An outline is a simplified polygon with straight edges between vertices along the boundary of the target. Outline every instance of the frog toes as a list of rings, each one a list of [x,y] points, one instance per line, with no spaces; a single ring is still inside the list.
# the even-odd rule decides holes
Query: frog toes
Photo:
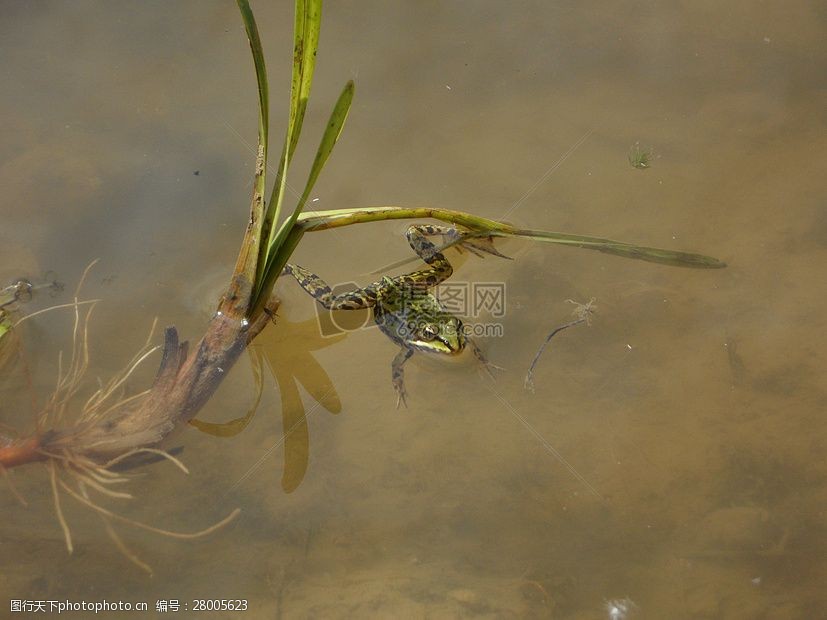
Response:
[[[408,407],[406,397],[407,399],[407,394],[405,388],[400,386],[397,390],[397,397],[396,408],[399,409],[402,403],[406,408]]]

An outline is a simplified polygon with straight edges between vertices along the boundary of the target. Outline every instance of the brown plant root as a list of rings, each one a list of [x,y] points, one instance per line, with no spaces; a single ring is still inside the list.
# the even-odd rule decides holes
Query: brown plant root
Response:
[[[159,447],[160,442],[181,423],[194,416],[240,353],[267,322],[267,317],[253,325],[218,313],[211,324],[215,332],[208,331],[201,343],[197,354],[187,359],[187,343],[179,343],[176,328],[167,328],[161,365],[151,389],[128,396],[124,392],[127,380],[160,346],[152,346],[155,321],[145,342],[125,368],[99,387],[78,407],[79,397],[89,365],[89,322],[97,300],[81,301],[78,292],[93,263],[84,272],[72,303],[59,306],[73,308],[72,349],[68,362],[59,354],[57,379],[53,393],[37,417],[35,435],[22,439],[10,439],[0,435],[0,469],[9,482],[14,494],[24,501],[11,484],[6,469],[27,463],[43,462],[49,474],[56,515],[70,553],[73,549],[71,531],[62,507],[61,495],[65,494],[99,514],[110,538],[123,555],[141,569],[151,574],[151,568],[126,546],[111,523],[117,521],[158,534],[179,539],[191,539],[205,536],[228,524],[240,513],[239,508],[208,528],[192,533],[170,531],[134,520],[100,505],[92,493],[118,501],[133,499],[123,487],[131,477],[113,469],[135,455],[149,453],[169,461],[186,474],[188,470],[180,460]]]
[[[89,496],[92,489],[105,496],[117,499],[132,499],[132,495],[125,492],[114,491],[111,486],[129,482],[128,478],[109,470],[110,463],[105,466],[74,459],[69,453],[58,457],[50,458],[47,464],[49,471],[57,518],[63,532],[68,551],[72,554],[73,546],[70,528],[62,510],[60,496],[61,490],[80,503],[98,513],[104,524],[107,533],[121,553],[134,564],[151,575],[152,568],[127,547],[114,528],[111,521],[117,521],[164,536],[181,539],[193,539],[206,536],[227,525],[240,514],[240,509],[235,509],[224,519],[204,529],[194,532],[177,532],[153,526],[130,518],[102,506]],[[175,458],[160,450],[152,449],[153,453],[162,454],[186,473],[186,468]]]
[[[124,556],[143,570],[151,574],[153,570],[124,544],[112,525],[113,520],[169,537],[190,539],[208,535],[233,520],[239,513],[238,508],[224,519],[212,526],[194,533],[179,533],[156,527],[131,519],[100,505],[90,496],[93,491],[102,496],[118,500],[128,500],[134,498],[130,493],[116,489],[130,480],[129,476],[111,469],[136,454],[149,453],[166,458],[187,475],[189,471],[180,460],[160,448],[137,446],[100,462],[101,453],[95,451],[95,444],[84,440],[88,435],[97,436],[95,432],[108,426],[111,417],[121,415],[124,410],[140,405],[149,396],[149,390],[126,397],[122,394],[124,384],[132,373],[159,347],[150,346],[155,326],[155,321],[145,343],[122,372],[118,373],[106,384],[101,386],[87,399],[74,419],[70,420],[66,411],[75,396],[88,366],[88,322],[91,312],[91,307],[82,320],[76,313],[72,355],[66,370],[60,365],[57,387],[38,420],[39,429],[63,424],[63,429],[47,431],[41,435],[36,451],[45,462],[49,472],[57,519],[63,532],[68,552],[73,552],[71,532],[61,506],[61,491],[99,514],[111,539]]]

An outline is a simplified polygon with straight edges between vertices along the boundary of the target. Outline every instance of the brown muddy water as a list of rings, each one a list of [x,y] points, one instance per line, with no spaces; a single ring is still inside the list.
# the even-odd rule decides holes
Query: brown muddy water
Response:
[[[280,283],[283,326],[267,336],[281,390],[268,372],[259,414],[243,434],[225,440],[188,430],[178,438],[190,476],[165,463],[143,468],[129,486],[136,499],[105,502],[131,518],[178,531],[199,530],[241,507],[237,521],[203,540],[173,540],[118,524],[126,544],[155,571],[151,578],[119,554],[96,514],[63,498],[76,549],[68,556],[45,472],[35,465],[11,472],[27,508],[4,486],[0,492],[0,617],[11,617],[10,600],[155,602],[178,599],[181,618],[611,618],[610,601],[626,601],[628,618],[820,618],[827,604],[827,502],[825,334],[827,40],[823,5],[797,2],[329,2],[325,8],[316,83],[291,186],[298,190],[330,106],[345,80],[355,78],[358,91],[345,132],[314,194],[316,209],[386,204],[453,207],[518,224],[710,254],[729,262],[726,271],[682,270],[564,248],[512,242],[502,248],[516,260],[466,258],[452,280],[458,283],[505,283],[506,315],[478,319],[502,325],[502,335],[482,341],[490,360],[505,368],[493,382],[468,365],[414,359],[408,368],[409,408],[396,411],[389,366],[396,349],[376,328],[325,341],[316,334],[314,303],[291,282]],[[92,321],[90,385],[121,368],[144,341],[154,315],[196,340],[236,256],[251,192],[257,102],[251,61],[235,4],[226,2],[0,3],[0,242],[2,281],[54,271],[67,290],[38,296],[24,311],[67,302],[85,264],[99,257],[82,296],[102,298]],[[53,385],[59,351],[70,344],[70,313],[56,310],[32,320],[23,333],[25,359],[2,370],[2,423],[26,432]],[[410,255],[400,223],[369,225],[305,237],[295,259],[333,283],[371,281],[370,272]],[[285,115],[292,29],[291,3],[254,3],[268,57],[275,136]],[[200,418],[216,422],[243,416],[256,395],[249,362],[243,358]],[[596,320],[557,336],[538,365],[534,394],[522,387],[527,366],[549,329],[570,319],[570,303],[595,297]],[[193,599],[247,599],[244,612],[192,612]],[[651,150],[650,169],[634,169],[627,158],[635,144]],[[128,383],[132,392],[149,385],[156,357]],[[317,404],[312,394],[334,401],[326,376],[342,404],[336,416]],[[280,394],[295,434],[283,441]]]

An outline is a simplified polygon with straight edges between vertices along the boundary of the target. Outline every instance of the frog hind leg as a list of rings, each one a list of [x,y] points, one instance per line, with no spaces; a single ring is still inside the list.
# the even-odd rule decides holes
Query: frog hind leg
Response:
[[[407,393],[404,384],[404,370],[403,365],[413,354],[415,350],[403,346],[394,358],[392,364],[392,382],[397,395],[397,401],[396,406],[398,410],[400,403],[407,407],[406,397]]]
[[[373,285],[365,288],[334,295],[329,285],[317,275],[298,265],[287,264],[282,271],[282,275],[292,275],[303,289],[317,300],[324,308],[332,310],[353,310],[364,309],[375,305],[377,297],[376,290]]]
[[[428,264],[428,268],[416,271],[408,274],[395,277],[394,281],[399,284],[413,285],[426,289],[436,286],[452,275],[453,267],[436,245],[426,238],[430,235],[442,234],[441,230],[448,228],[431,225],[417,225],[409,227],[406,236],[410,246],[423,261]]]

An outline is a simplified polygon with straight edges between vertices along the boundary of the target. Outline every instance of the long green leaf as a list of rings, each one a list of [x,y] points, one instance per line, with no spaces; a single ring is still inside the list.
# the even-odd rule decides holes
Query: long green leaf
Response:
[[[263,51],[255,19],[248,0],[236,0],[238,5],[247,35],[254,62],[259,98],[258,144],[254,180],[254,188],[250,211],[250,220],[234,271],[234,282],[254,282],[258,279],[261,249],[266,246],[267,237],[261,233],[264,226],[267,159],[269,126],[269,107],[268,82]],[[226,297],[235,300],[240,309],[245,303],[243,294]]]
[[[297,220],[309,197],[321,171],[325,165],[342,131],[350,109],[355,90],[355,86],[352,80],[347,82],[334,107],[320,143],[303,192],[296,207],[288,220],[282,224],[267,250],[267,260],[264,271],[263,283],[270,279],[275,255]]]
[[[680,267],[697,268],[722,268],[727,266],[723,261],[704,255],[636,245],[602,238],[539,230],[521,230],[507,224],[462,212],[436,208],[410,208],[383,206],[357,209],[346,209],[305,213],[298,218],[297,227],[307,232],[329,229],[363,222],[399,219],[433,218],[463,226],[479,234],[506,237],[513,236],[589,249],[624,257]]]
[[[296,0],[295,7],[293,69],[292,74],[290,106],[287,129],[275,185],[274,185],[264,218],[263,231],[264,242],[260,250],[258,285],[263,284],[264,270],[275,235],[276,228],[280,215],[285,192],[287,171],[300,135],[312,83],[318,46],[321,17],[322,0]]]
[[[517,230],[507,236],[516,236],[550,243],[566,245],[593,250],[626,258],[636,259],[673,266],[681,267],[707,269],[724,268],[727,264],[715,258],[699,254],[637,245],[601,238],[538,230]],[[506,236],[505,234],[494,232],[493,236]]]
[[[291,88],[291,110],[295,108],[295,117],[291,117],[292,124],[291,139],[288,151],[288,164],[294,154],[300,135],[304,117],[310,94],[315,67],[316,56],[318,48],[321,19],[322,0],[303,1],[304,6],[300,16],[298,6],[303,0],[297,0],[297,8],[295,29],[298,33],[300,27],[303,34],[301,41],[296,41],[294,48],[294,56],[300,56],[300,76],[294,73]]]
[[[303,209],[318,178],[343,130],[352,102],[355,90],[354,82],[350,80],[345,85],[334,107],[322,137],[302,195],[291,216],[290,227],[294,223]]]
[[[269,125],[269,102],[268,83],[264,55],[255,19],[249,4],[248,0],[237,0],[249,42],[254,62],[259,98],[259,122],[258,133],[259,145],[263,148],[264,170],[266,171]],[[263,173],[256,178],[257,185],[256,189],[263,197],[265,184],[265,174]]]
[[[265,306],[270,296],[273,287],[281,272],[303,236],[304,230],[299,226],[293,226],[288,233],[285,241],[275,248],[269,257],[264,276],[261,285],[256,291],[255,299],[252,305],[252,316],[256,316]]]

